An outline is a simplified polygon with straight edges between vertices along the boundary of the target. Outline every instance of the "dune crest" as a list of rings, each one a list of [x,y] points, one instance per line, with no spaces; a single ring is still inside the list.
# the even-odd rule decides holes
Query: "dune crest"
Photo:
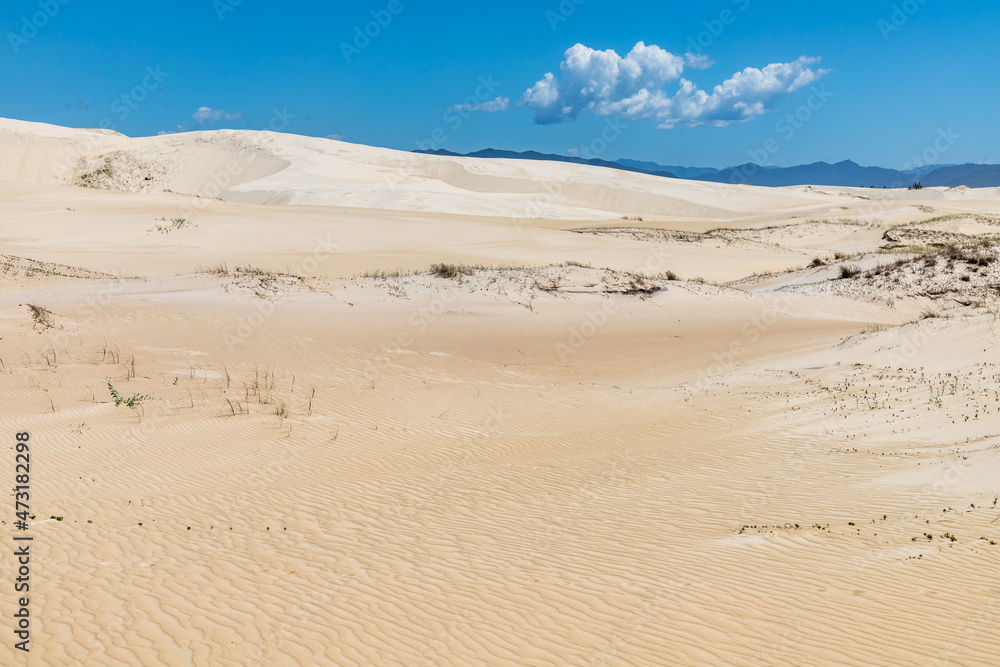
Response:
[[[0,420],[6,433],[31,431],[32,459],[33,658],[38,664],[247,665],[993,665],[998,651],[1000,540],[1000,362],[997,358],[1000,267],[1000,196],[993,190],[922,190],[915,193],[812,187],[773,189],[698,183],[576,165],[434,157],[275,133],[221,131],[136,139],[106,133],[0,120]],[[19,661],[9,641],[0,644],[0,664]],[[14,599],[3,595],[0,616],[13,619]]]

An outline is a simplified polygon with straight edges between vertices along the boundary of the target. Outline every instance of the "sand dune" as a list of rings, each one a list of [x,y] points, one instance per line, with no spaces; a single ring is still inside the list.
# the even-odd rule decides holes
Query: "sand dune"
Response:
[[[1,121],[0,142],[9,156],[4,165],[5,180],[45,184],[72,184],[128,192],[174,192],[244,203],[343,206],[355,208],[533,218],[603,219],[625,215],[730,219],[755,212],[820,208],[832,198],[805,192],[764,193],[760,189],[682,181],[569,164],[516,160],[487,160],[422,155],[328,140],[273,133],[223,130],[137,139],[14,121]],[[36,136],[44,144],[35,150]]]
[[[256,665],[993,665],[998,651],[1000,536],[1000,360],[996,359],[999,196],[993,190],[894,192],[825,188],[732,188],[572,165],[430,157],[272,133],[215,132],[140,139],[2,120],[0,134],[0,423],[5,433],[32,432],[35,642],[31,664]],[[133,408],[113,403],[107,380],[124,396],[148,396]],[[563,184],[551,201],[538,199],[548,185]],[[0,598],[0,616],[12,617],[10,595]],[[209,189],[220,169],[232,180]],[[0,662],[15,664],[9,641]]]

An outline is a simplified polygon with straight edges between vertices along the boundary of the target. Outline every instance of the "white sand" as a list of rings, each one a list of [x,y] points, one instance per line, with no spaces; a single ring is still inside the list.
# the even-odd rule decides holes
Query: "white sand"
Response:
[[[225,131],[139,139],[4,120],[0,124],[0,420],[5,434],[29,428],[33,443],[33,664],[252,665],[994,665],[998,654],[1000,538],[1000,360],[992,264],[966,283],[958,274],[934,278],[941,295],[920,293],[929,278],[835,280],[838,251],[865,268],[910,255],[876,255],[884,232],[993,235],[1000,207],[996,190],[869,191],[823,187],[771,189],[686,182],[573,165],[431,157],[304,137]],[[426,272],[440,262],[503,267],[447,279]],[[105,376],[124,394],[152,394],[139,411],[111,403]],[[28,303],[50,310],[51,328],[33,320]],[[0,647],[0,664],[17,662],[9,637]],[[629,229],[688,231],[659,240]],[[14,595],[0,596],[0,616],[11,619]],[[584,228],[626,228],[613,234],[572,233]],[[805,269],[817,257],[836,266]],[[195,271],[226,264],[225,275]],[[680,281],[651,277],[670,270]]]

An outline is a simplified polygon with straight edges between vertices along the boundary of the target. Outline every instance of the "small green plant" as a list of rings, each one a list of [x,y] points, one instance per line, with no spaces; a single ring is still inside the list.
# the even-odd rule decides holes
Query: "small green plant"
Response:
[[[944,390],[940,389],[936,392],[932,386],[930,389],[931,396],[930,397],[930,402],[936,405],[941,406],[942,403],[941,398]]]
[[[258,275],[266,273],[266,271],[257,267],[247,264],[242,266],[238,264],[235,270],[238,273],[252,275]]]
[[[887,401],[883,400],[880,405],[877,394],[870,397],[866,397],[864,399],[869,410],[874,410],[887,407]]]
[[[107,385],[116,406],[125,405],[130,408],[137,409],[143,401],[152,399],[152,397],[147,395],[137,393],[130,397],[125,397],[121,395],[113,385],[109,378],[106,377]]]

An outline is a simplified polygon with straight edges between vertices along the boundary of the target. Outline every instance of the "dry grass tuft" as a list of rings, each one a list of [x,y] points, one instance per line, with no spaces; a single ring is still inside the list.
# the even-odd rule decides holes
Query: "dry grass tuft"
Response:
[[[52,328],[54,325],[51,311],[41,306],[34,304],[27,304],[28,307],[35,325],[39,325],[44,329]]]
[[[475,274],[475,268],[460,265],[441,263],[431,265],[431,273],[439,277],[453,279],[462,276],[470,276]]]
[[[839,277],[842,279],[849,279],[854,277],[861,273],[861,269],[856,265],[852,264],[853,265],[841,265],[839,268]]]

